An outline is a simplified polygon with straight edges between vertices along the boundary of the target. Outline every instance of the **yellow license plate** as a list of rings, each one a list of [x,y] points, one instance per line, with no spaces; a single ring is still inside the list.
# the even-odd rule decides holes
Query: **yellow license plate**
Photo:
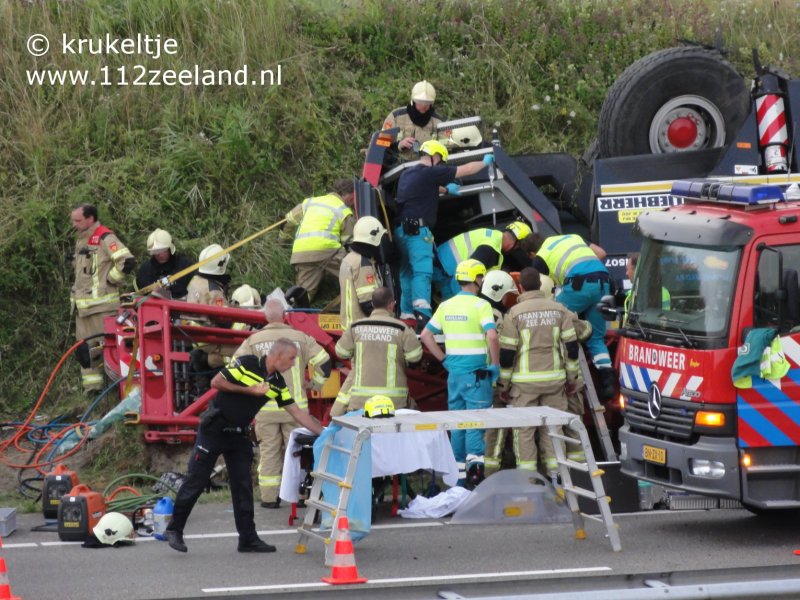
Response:
[[[666,464],[666,451],[665,449],[644,445],[643,448],[643,460],[664,465]]]

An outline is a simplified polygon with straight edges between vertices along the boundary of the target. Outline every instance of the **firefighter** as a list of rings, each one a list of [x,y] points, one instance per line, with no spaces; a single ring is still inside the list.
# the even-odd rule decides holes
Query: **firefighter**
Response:
[[[592,333],[586,344],[592,356],[594,364],[598,371],[599,386],[598,395],[601,401],[608,401],[614,396],[616,375],[613,370],[608,349],[605,344],[606,323],[596,306],[603,295],[611,293],[611,282],[609,274],[602,261],[606,254],[604,250],[595,244],[588,244],[579,236],[574,234],[553,236],[543,239],[537,234],[533,234],[524,241],[523,248],[533,257],[533,265],[539,272],[550,276],[556,285],[562,289],[555,299],[592,324]]]
[[[444,271],[450,277],[449,285],[442,286],[443,297],[448,298],[458,293],[459,287],[453,277],[457,264],[469,258],[476,259],[483,263],[488,272],[502,267],[505,255],[519,248],[520,242],[533,232],[529,226],[521,221],[513,221],[503,231],[483,228],[466,232],[455,237],[437,247],[437,256]]]
[[[176,253],[176,249],[171,235],[165,230],[157,228],[148,236],[146,244],[147,250],[150,256],[150,260],[141,265],[136,277],[136,288],[141,289],[192,266],[194,262],[187,257]],[[188,274],[172,282],[168,290],[168,297],[177,300],[184,300],[188,292],[188,285],[191,278]]]
[[[382,129],[401,128],[398,136],[397,149],[404,158],[411,159],[415,143],[420,144],[434,138],[436,127],[444,119],[436,113],[434,105],[436,94],[434,86],[424,79],[413,86],[409,104],[394,110],[386,117]]]
[[[249,336],[236,351],[234,357],[247,355],[266,356],[277,340],[282,338],[291,340],[298,349],[296,361],[280,373],[285,380],[291,396],[300,410],[308,412],[307,388],[320,389],[331,373],[331,360],[327,352],[310,336],[293,328],[284,322],[285,314],[284,305],[278,300],[272,299],[265,302],[264,311],[267,322],[265,327]],[[284,455],[291,431],[299,426],[293,417],[272,403],[267,403],[255,416],[255,431],[259,446],[260,459],[258,469],[258,479],[262,507],[271,509],[280,507],[279,493]],[[313,372],[310,382],[306,383],[305,376],[309,365]]]
[[[76,339],[86,340],[89,347],[88,361],[82,361],[81,375],[82,387],[85,392],[99,391],[103,388],[104,374],[102,352],[103,317],[116,314],[120,305],[119,287],[124,283],[125,276],[133,272],[136,261],[131,253],[112,231],[99,222],[97,208],[89,204],[80,204],[71,210],[71,223],[77,234],[74,258],[74,281],[71,292],[71,305],[77,310],[76,321]]]
[[[435,358],[442,361],[448,373],[448,410],[457,410],[490,408],[492,401],[492,387],[500,375],[498,337],[491,305],[483,299],[476,297],[486,273],[485,266],[477,260],[469,259],[459,264],[456,270],[456,278],[462,288],[459,294],[441,304],[422,332],[421,340]],[[471,429],[467,431],[451,430],[451,444],[462,475],[461,479],[465,487],[474,487],[484,478],[484,430]],[[441,351],[434,338],[434,334],[442,334],[445,339],[445,352]]]
[[[375,290],[382,285],[381,276],[376,264],[380,256],[380,245],[386,230],[377,218],[370,216],[360,217],[354,226],[353,241],[350,247],[350,251],[341,263],[339,274],[340,290],[340,322],[343,331],[354,321],[365,317],[372,312],[372,296]]]
[[[261,309],[261,297],[259,291],[247,284],[243,284],[234,290],[231,296],[230,303],[231,307],[247,309]],[[252,331],[256,327],[243,322],[234,322],[230,328],[234,330],[245,331]]]
[[[223,456],[227,467],[235,521],[239,538],[237,550],[241,552],[275,552],[275,547],[264,542],[257,535],[254,519],[252,479],[250,469],[253,456],[252,447],[248,434],[249,424],[265,403],[274,403],[312,432],[319,434],[323,428],[315,419],[296,404],[281,373],[289,370],[296,360],[298,351],[294,342],[286,338],[278,338],[264,357],[247,355],[238,357],[233,364],[215,375],[212,385],[218,392],[201,421],[188,467],[188,476],[178,491],[171,519],[166,529],[166,536],[170,547],[181,552],[188,551],[183,536],[185,525],[197,500],[207,485],[218,457]]]
[[[307,291],[309,302],[314,300],[323,278],[325,271],[338,277],[341,262],[346,253],[343,246],[351,241],[354,224],[353,206],[355,197],[352,179],[340,179],[335,182],[333,192],[323,196],[307,198],[286,214],[287,226],[286,234],[296,228],[290,261],[296,272],[296,283]]]
[[[500,270],[495,270],[487,273],[482,284],[480,296],[485,299],[491,304],[496,325],[499,330],[507,310],[505,303],[507,299],[518,293],[517,285],[510,274]],[[485,449],[485,475],[487,476],[499,470],[507,431],[503,429],[486,429],[484,435]],[[498,385],[493,392],[492,408],[500,408],[506,405],[502,392],[505,391],[503,387]]]
[[[344,331],[335,348],[336,353],[340,358],[353,360],[351,370],[331,410],[331,416],[338,416],[346,412],[360,409],[374,395],[388,396],[397,408],[405,408],[409,405],[406,366],[420,361],[423,353],[422,347],[413,330],[401,321],[393,317],[395,305],[394,295],[388,287],[381,287],[374,291],[372,301],[374,308],[370,316],[356,321]]]
[[[494,161],[493,155],[487,153],[481,161],[474,161],[456,167],[444,165],[448,158],[448,152],[444,145],[434,140],[428,140],[420,148],[422,155],[418,164],[403,171],[399,178],[397,189],[398,221],[395,227],[395,237],[400,258],[399,276],[401,291],[400,319],[416,319],[419,332],[431,316],[431,287],[433,276],[433,262],[434,242],[432,230],[436,224],[440,186],[445,186],[449,193],[457,194],[459,186],[455,182],[455,178],[475,174]]]
[[[567,410],[567,392],[573,392],[576,386],[579,370],[579,347],[571,314],[564,305],[546,298],[546,293],[542,291],[539,273],[535,268],[527,267],[520,274],[519,282],[523,292],[505,317],[500,329],[501,363],[503,370],[501,381],[505,384],[510,381],[508,404],[517,407],[533,407],[544,406],[562,410]],[[536,471],[538,467],[535,437],[537,428],[520,428],[513,431],[517,468]],[[556,474],[558,467],[552,441],[545,427],[540,427],[538,432],[540,444],[545,456],[545,468],[549,474]]]

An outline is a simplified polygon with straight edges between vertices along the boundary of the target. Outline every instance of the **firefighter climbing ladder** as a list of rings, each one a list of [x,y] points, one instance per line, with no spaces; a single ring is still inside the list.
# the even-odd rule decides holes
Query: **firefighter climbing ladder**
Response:
[[[398,433],[435,430],[482,429],[545,426],[554,438],[582,448],[587,459],[584,464],[567,459],[562,444],[554,443],[562,485],[558,490],[559,496],[563,495],[571,512],[576,539],[585,539],[584,518],[598,521],[605,526],[609,541],[614,551],[621,551],[619,535],[610,510],[610,499],[606,496],[601,478],[603,471],[597,467],[588,434],[579,416],[547,407],[508,408],[428,412],[400,415],[385,419],[370,419],[359,416],[335,417],[332,422],[357,432],[352,447],[344,447],[336,444],[336,436],[330,436],[323,447],[314,477],[304,521],[298,529],[299,535],[296,552],[305,554],[308,537],[313,537],[325,542],[325,565],[331,564],[334,544],[337,534],[338,516],[345,516],[360,454],[364,443],[372,433]],[[349,458],[343,477],[328,472],[329,460],[333,453],[341,453]],[[339,487],[339,497],[336,505],[322,500],[322,482],[331,482]],[[597,502],[599,515],[588,515],[581,513],[578,503],[578,495]],[[571,470],[587,472],[592,489],[582,489],[573,484]],[[319,514],[324,512],[332,515],[332,529],[320,529],[315,523]],[[557,433],[559,427],[566,427],[576,438]]]
[[[580,350],[579,359],[581,370],[585,384],[584,389],[580,392],[584,397],[592,416],[593,421],[605,456],[606,461],[613,462],[618,460],[610,435],[605,418],[605,408],[599,401],[585,354],[583,347]]]

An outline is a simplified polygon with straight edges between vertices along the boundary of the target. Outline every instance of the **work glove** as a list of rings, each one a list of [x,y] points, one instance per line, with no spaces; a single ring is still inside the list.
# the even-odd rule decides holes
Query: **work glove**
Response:
[[[489,167],[490,166],[495,162],[495,158],[493,154],[486,154],[483,158],[483,162],[485,166]]]
[[[500,365],[493,364],[488,366],[486,370],[490,373],[490,378],[492,386],[496,383],[500,376]]]
[[[462,195],[461,194],[459,185],[455,183],[449,183],[446,187],[447,192],[451,195],[458,196]]]

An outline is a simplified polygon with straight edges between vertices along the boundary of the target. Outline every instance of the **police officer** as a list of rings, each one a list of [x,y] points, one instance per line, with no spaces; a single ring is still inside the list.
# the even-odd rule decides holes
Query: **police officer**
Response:
[[[365,402],[375,395],[389,396],[396,408],[408,407],[408,392],[406,367],[421,360],[423,352],[422,347],[413,330],[401,321],[393,317],[395,304],[394,296],[388,287],[380,287],[374,293],[372,299],[374,309],[369,317],[356,321],[344,331],[335,348],[337,355],[344,360],[352,359],[351,370],[331,410],[331,415],[336,416],[364,407]]]
[[[433,275],[433,240],[432,230],[436,223],[438,208],[439,188],[445,186],[450,193],[458,194],[458,185],[454,183],[456,178],[476,174],[495,160],[492,154],[485,155],[483,161],[474,161],[455,167],[445,165],[448,158],[448,151],[444,145],[432,139],[422,144],[420,150],[422,154],[418,164],[403,171],[399,178],[397,187],[398,223],[395,229],[395,237],[400,257],[399,275],[401,291],[401,319],[416,319],[419,332],[432,314],[431,301],[431,287]]]
[[[290,261],[296,272],[296,284],[306,289],[309,301],[313,301],[321,284],[325,271],[338,277],[341,262],[346,253],[343,246],[351,241],[353,233],[354,219],[352,208],[355,198],[352,179],[338,179],[334,185],[334,192],[322,196],[307,198],[286,214],[287,226],[287,233],[296,228]]]
[[[533,257],[533,265],[539,272],[550,276],[556,285],[561,287],[561,291],[555,299],[592,324],[592,333],[586,344],[592,356],[600,383],[597,395],[605,402],[614,396],[616,375],[613,370],[608,349],[605,344],[606,323],[596,306],[603,295],[610,293],[611,287],[610,276],[602,261],[606,254],[604,250],[595,244],[588,244],[582,240],[580,236],[574,234],[553,236],[543,239],[537,234],[533,234],[524,240],[523,248]]]
[[[415,143],[420,144],[434,138],[436,127],[444,119],[436,113],[434,105],[436,94],[434,86],[427,81],[423,80],[414,85],[411,92],[411,99],[408,105],[393,110],[385,119],[382,129],[401,128],[398,137],[397,148],[406,159],[413,156],[412,150]]]
[[[380,246],[386,230],[377,218],[370,216],[360,217],[354,226],[353,241],[350,247],[350,251],[341,263],[339,274],[340,290],[340,321],[342,329],[347,329],[352,322],[365,317],[372,312],[372,296],[375,290],[382,285],[381,276],[376,264],[380,256]]]
[[[81,368],[82,389],[87,393],[103,389],[104,377],[102,351],[103,317],[116,314],[120,304],[119,288],[124,282],[125,275],[131,274],[135,266],[135,261],[131,253],[112,231],[99,222],[97,208],[89,204],[80,204],[71,210],[71,223],[77,234],[74,257],[74,280],[70,298],[72,306],[77,309],[76,324],[76,339],[81,340],[89,338],[89,363]]]
[[[492,401],[492,387],[500,374],[498,337],[491,305],[483,299],[476,297],[486,272],[485,266],[477,260],[469,259],[459,264],[456,270],[456,278],[462,288],[459,294],[441,304],[422,332],[421,340],[435,358],[442,361],[448,372],[448,409],[457,410],[490,408]],[[484,430],[471,429],[465,432],[458,430],[451,431],[451,442],[456,460],[464,476],[466,487],[472,487],[480,483],[484,475]],[[445,352],[441,351],[434,338],[434,334],[443,334],[445,339]]]
[[[176,249],[171,235],[165,230],[157,228],[148,236],[146,244],[147,250],[150,256],[150,260],[141,265],[136,277],[136,286],[138,290],[143,288],[190,267],[195,263],[187,257],[176,253]],[[169,297],[178,300],[184,300],[188,292],[188,284],[191,278],[188,274],[172,282],[168,289]]]
[[[188,476],[178,491],[171,520],[166,529],[167,540],[171,548],[181,552],[188,551],[183,536],[184,528],[194,505],[208,483],[217,459],[222,454],[229,474],[234,516],[239,539],[238,552],[275,552],[275,547],[264,542],[257,535],[254,520],[253,493],[250,467],[253,457],[252,446],[247,433],[250,422],[265,403],[273,401],[309,430],[319,435],[323,429],[315,419],[299,408],[292,398],[281,373],[288,370],[295,361],[298,353],[295,343],[285,338],[279,338],[265,357],[251,355],[241,356],[229,367],[215,375],[211,386],[219,391],[201,421],[188,468]]]
[[[501,365],[503,369],[501,382],[510,381],[509,404],[516,407],[546,406],[562,410],[567,410],[566,386],[575,387],[579,374],[579,346],[575,332],[572,314],[565,306],[545,297],[538,271],[529,266],[520,273],[519,282],[523,292],[505,317],[500,329]],[[538,467],[535,434],[537,428],[520,428],[513,431],[517,468],[535,471]],[[552,441],[545,427],[540,427],[538,432],[548,474],[556,474],[558,467]]]
[[[457,264],[469,258],[476,259],[483,263],[488,272],[499,269],[503,266],[504,255],[508,254],[519,247],[521,241],[531,234],[532,230],[527,224],[521,221],[513,221],[503,231],[499,230],[482,228],[466,232],[455,237],[437,247],[437,255],[442,268],[451,278],[448,286],[443,286],[442,293],[446,299],[458,293],[459,287],[453,277]]]
[[[287,370],[281,372],[291,395],[300,411],[308,412],[307,387],[320,389],[330,375],[331,369],[330,356],[312,337],[293,328],[284,322],[285,314],[284,306],[279,300],[271,299],[266,302],[264,308],[267,323],[265,327],[249,336],[235,352],[234,357],[253,355],[260,357],[267,355],[278,339],[288,339],[294,343],[298,350],[296,359]],[[255,416],[255,431],[259,446],[260,459],[258,469],[258,479],[262,508],[280,508],[279,494],[284,456],[291,432],[299,426],[291,415],[273,403],[267,403]],[[308,385],[304,377],[309,365],[314,372]]]

